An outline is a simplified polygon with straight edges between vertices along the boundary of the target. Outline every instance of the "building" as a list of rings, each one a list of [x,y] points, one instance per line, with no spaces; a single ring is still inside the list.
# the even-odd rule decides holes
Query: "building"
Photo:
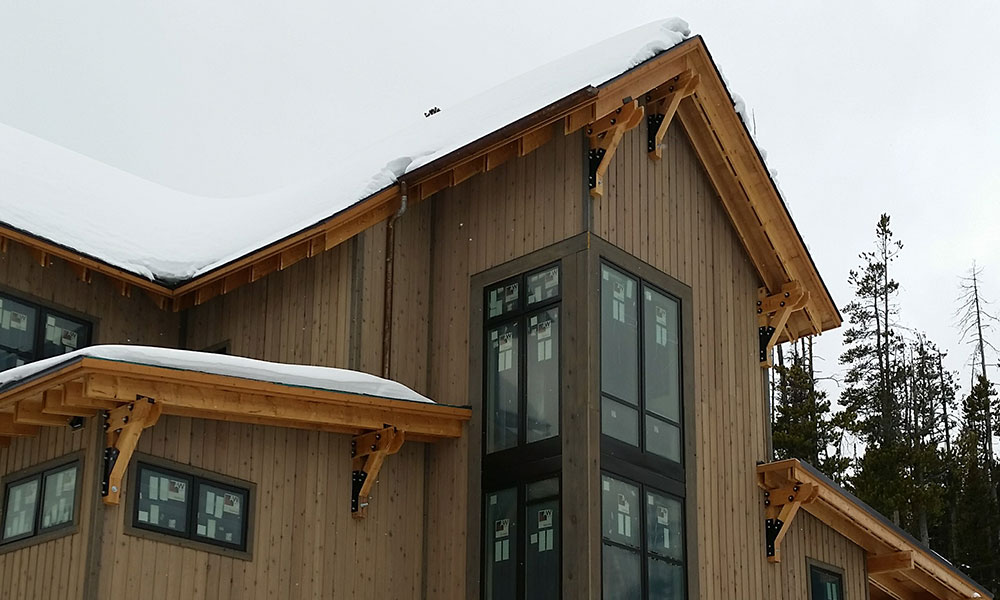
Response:
[[[973,598],[991,595],[813,469],[797,461],[770,462],[766,373],[773,344],[837,327],[841,318],[702,39],[670,20],[623,34],[435,115],[382,146],[361,150],[326,188],[311,188],[219,217],[193,199],[172,195],[4,129],[0,288],[0,483],[4,491],[0,553],[0,598],[813,598]],[[149,227],[149,206],[165,206],[162,223]]]

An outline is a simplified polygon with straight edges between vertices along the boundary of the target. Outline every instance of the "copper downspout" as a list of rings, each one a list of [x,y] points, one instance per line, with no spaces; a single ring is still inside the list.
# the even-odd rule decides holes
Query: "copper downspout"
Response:
[[[393,301],[394,265],[394,249],[395,227],[396,222],[406,211],[408,202],[406,181],[400,180],[400,193],[401,197],[400,206],[396,213],[387,220],[385,255],[385,276],[383,330],[382,365],[382,378],[390,379],[391,359],[392,327]]]

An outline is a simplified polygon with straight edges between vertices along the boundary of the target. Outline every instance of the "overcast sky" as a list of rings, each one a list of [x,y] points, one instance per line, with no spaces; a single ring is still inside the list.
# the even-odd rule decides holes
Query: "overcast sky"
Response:
[[[445,2],[212,1],[0,0],[0,121],[161,184],[196,194],[238,196],[275,189],[323,172],[340,149],[376,131],[389,133],[434,106],[446,107],[510,77],[609,36],[659,18],[679,15],[703,36],[735,92],[743,96],[754,115],[756,131],[808,246],[839,306],[851,299],[845,277],[869,244],[880,212],[891,213],[894,232],[906,244],[897,264],[904,324],[928,334],[950,352],[947,364],[967,381],[969,348],[960,347],[954,323],[958,278],[975,261],[984,268],[983,294],[1000,302],[1000,64],[997,39],[1000,10],[994,2],[650,2],[607,3],[589,0],[545,5],[537,1]],[[817,345],[826,371],[834,372],[841,338],[828,332]]]

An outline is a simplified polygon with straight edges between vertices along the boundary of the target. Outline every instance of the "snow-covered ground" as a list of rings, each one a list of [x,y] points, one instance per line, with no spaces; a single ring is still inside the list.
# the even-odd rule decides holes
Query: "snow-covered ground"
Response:
[[[4,390],[41,373],[86,357],[105,360],[226,376],[298,387],[309,388],[389,399],[426,403],[434,402],[401,384],[365,373],[337,368],[277,363],[214,353],[131,345],[96,345],[0,372],[0,390]]]
[[[598,86],[689,37],[688,25],[680,19],[667,19],[644,25],[526,73],[455,106],[418,121],[404,131],[376,131],[379,141],[345,144],[344,151],[325,176],[270,193],[240,198],[210,198],[180,192],[135,176],[10,127],[0,124],[0,221],[137,274],[169,282],[189,279],[312,225],[393,184],[401,176],[587,86]]]

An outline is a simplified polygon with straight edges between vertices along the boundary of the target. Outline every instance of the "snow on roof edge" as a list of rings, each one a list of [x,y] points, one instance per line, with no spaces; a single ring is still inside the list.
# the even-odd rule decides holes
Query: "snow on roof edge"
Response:
[[[432,400],[397,382],[361,372],[331,367],[279,363],[215,353],[135,345],[95,345],[61,355],[37,361],[0,372],[0,391],[4,391],[51,371],[83,359],[88,358],[224,376],[269,383],[401,401],[435,404]]]

